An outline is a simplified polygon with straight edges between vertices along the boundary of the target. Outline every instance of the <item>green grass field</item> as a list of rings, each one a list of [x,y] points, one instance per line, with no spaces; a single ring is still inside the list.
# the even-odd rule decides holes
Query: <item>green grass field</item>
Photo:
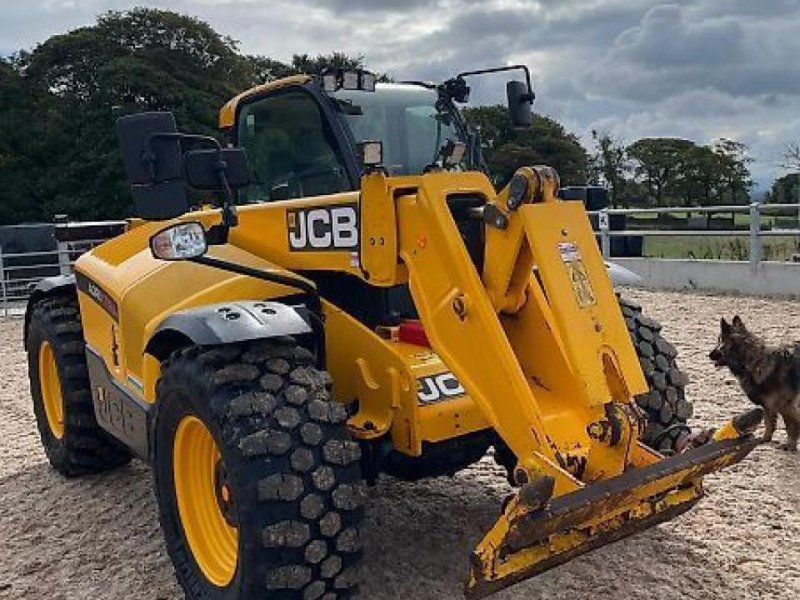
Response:
[[[645,237],[643,254],[648,257],[671,258],[687,258],[727,260],[749,260],[749,229],[750,217],[749,213],[722,213],[714,215],[709,223],[703,214],[688,211],[684,213],[657,214],[649,213],[629,215],[627,228],[632,231],[641,230],[679,230],[683,229],[702,230],[709,228],[716,231],[734,230],[741,231],[741,235],[713,237],[689,236]],[[788,236],[762,237],[763,250],[762,255],[764,260],[782,261],[789,260],[798,250],[800,242],[800,235]],[[792,209],[778,214],[761,215],[761,230],[786,229],[800,229],[796,211]]]
[[[649,257],[670,258],[684,258],[738,260],[749,260],[749,238],[746,234],[742,236],[701,237],[646,237],[644,243],[644,255]],[[788,261],[797,250],[798,244],[798,236],[780,236],[776,237],[763,237],[763,260]]]
[[[660,228],[660,225],[671,222],[686,224],[687,215],[699,218],[704,217],[699,213],[672,213],[663,216],[659,223],[659,215],[650,213],[630,215],[628,218],[643,228]],[[761,220],[762,228],[784,228],[797,229],[800,225],[796,211],[783,211],[783,214],[761,214]],[[735,229],[749,229],[750,213],[720,213],[713,216],[713,229],[720,229],[730,228]]]

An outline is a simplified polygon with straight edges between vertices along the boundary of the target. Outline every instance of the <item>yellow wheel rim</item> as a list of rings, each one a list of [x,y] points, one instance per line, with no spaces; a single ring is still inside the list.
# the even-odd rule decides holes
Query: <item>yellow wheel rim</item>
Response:
[[[231,491],[226,480],[220,478],[220,468],[224,469],[220,453],[211,434],[203,423],[195,416],[184,416],[179,424],[175,436],[173,454],[174,483],[180,519],[188,544],[196,562],[209,582],[219,587],[227,586],[233,578],[236,571],[238,556],[238,529],[229,523],[233,500]],[[228,509],[228,520],[223,513],[223,502]]]
[[[40,347],[39,354],[39,377],[41,394],[45,413],[51,433],[56,439],[61,439],[64,434],[64,412],[63,399],[60,380],[54,352],[49,342],[44,341]]]

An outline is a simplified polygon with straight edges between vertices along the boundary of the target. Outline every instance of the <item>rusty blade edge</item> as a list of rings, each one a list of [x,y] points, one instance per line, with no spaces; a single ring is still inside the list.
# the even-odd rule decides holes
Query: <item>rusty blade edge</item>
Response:
[[[515,523],[514,542],[505,546],[512,554],[543,542],[551,535],[570,530],[585,521],[587,509],[592,513],[606,503],[618,501],[632,489],[684,471],[686,476],[673,489],[697,480],[704,475],[739,462],[761,443],[750,435],[739,438],[713,442],[643,468],[633,470],[616,477],[555,499],[547,510],[535,512]],[[482,579],[479,564],[472,564],[472,580],[476,582],[471,588],[467,585],[464,595],[470,600],[481,598],[548,570],[593,549],[618,540],[682,514],[694,506],[703,495],[700,491],[696,498],[640,519],[630,521],[621,527],[599,534],[578,546],[497,580]]]
[[[624,503],[628,494],[634,490],[685,470],[685,476],[674,487],[687,483],[712,472],[739,462],[761,442],[751,436],[741,438],[710,443],[673,457],[667,458],[649,466],[631,470],[621,475],[595,484],[553,500],[547,509],[532,513],[512,524],[513,534],[506,543],[512,552],[542,542],[551,535],[580,525],[606,505],[612,506]]]
[[[585,543],[500,579],[490,580],[482,580],[478,578],[476,572],[476,584],[471,588],[465,589],[465,599],[470,600],[478,600],[556,567],[592,550],[617,541],[659,524],[673,519],[690,510],[705,495],[701,492],[697,497],[639,520],[632,520],[620,527],[603,533],[591,538]]]

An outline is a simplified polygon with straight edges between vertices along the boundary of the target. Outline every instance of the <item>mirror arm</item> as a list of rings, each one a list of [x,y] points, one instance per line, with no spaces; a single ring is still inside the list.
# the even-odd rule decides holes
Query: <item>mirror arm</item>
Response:
[[[532,87],[531,78],[529,69],[526,65],[520,64],[518,65],[512,65],[508,66],[462,72],[457,75],[456,78],[462,78],[468,76],[478,75],[491,73],[504,72],[514,70],[522,70],[525,75],[527,90],[527,97],[523,98],[525,100],[532,103],[535,99],[535,94]]]
[[[259,279],[292,287],[308,294],[313,297],[318,304],[319,301],[319,292],[316,285],[298,277],[261,270],[207,256],[199,256],[188,260],[196,263]]]
[[[218,140],[214,137],[196,134],[189,134],[178,132],[157,132],[149,135],[147,139],[147,146],[150,154],[153,154],[152,147],[152,141],[156,139],[177,139],[180,141],[192,141],[210,144],[220,151],[222,147]]]
[[[233,199],[233,193],[230,187],[226,173],[227,165],[221,158],[217,162],[216,169],[223,189],[222,226],[226,229],[225,238],[227,241],[227,230],[238,225],[238,217]]]

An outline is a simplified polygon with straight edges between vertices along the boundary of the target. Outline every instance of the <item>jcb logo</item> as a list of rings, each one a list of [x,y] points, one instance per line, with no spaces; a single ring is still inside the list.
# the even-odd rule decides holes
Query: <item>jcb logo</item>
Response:
[[[356,204],[351,204],[334,206],[291,210],[287,211],[287,225],[289,246],[292,251],[316,251],[346,249],[354,249],[358,247],[359,239]]]
[[[425,377],[418,380],[418,400],[421,405],[427,405],[464,395],[465,390],[451,372],[447,372],[441,374]]]

